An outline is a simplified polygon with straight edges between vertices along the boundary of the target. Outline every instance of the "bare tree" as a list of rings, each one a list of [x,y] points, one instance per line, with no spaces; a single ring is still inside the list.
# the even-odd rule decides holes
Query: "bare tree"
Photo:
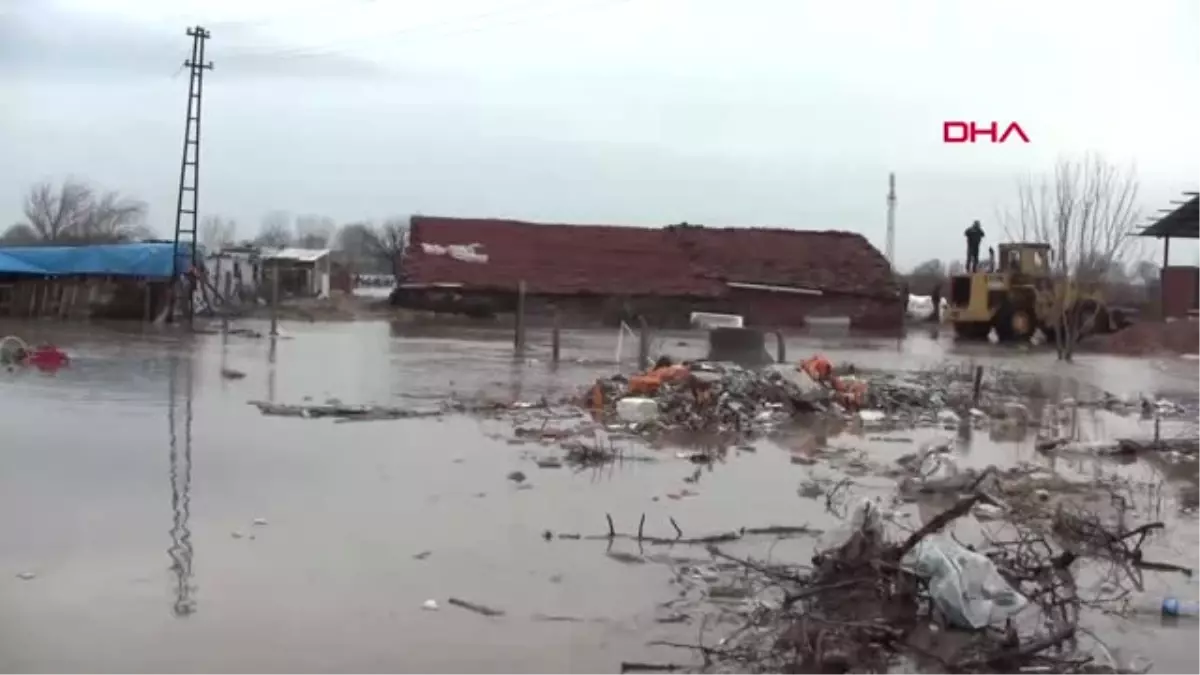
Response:
[[[292,244],[292,237],[291,216],[285,211],[271,211],[263,217],[258,235],[255,240],[258,245],[267,248],[282,248]]]
[[[378,252],[379,244],[379,238],[375,226],[368,222],[358,222],[345,224],[338,230],[334,240],[334,244],[358,270],[366,272],[376,272],[380,269]],[[381,268],[391,270],[390,264]]]
[[[224,219],[218,215],[206,216],[200,225],[200,242],[207,250],[216,251],[226,246],[232,245],[236,237],[237,225],[232,219]]]
[[[945,274],[945,267],[941,260],[936,258],[924,262],[914,268],[909,276],[918,277],[943,277]]]
[[[402,270],[403,253],[408,243],[409,218],[393,217],[378,226],[365,222],[346,224],[337,234],[337,246],[353,259],[371,261],[371,268],[388,270],[398,278]]]
[[[940,289],[946,278],[946,270],[942,261],[938,259],[932,259],[922,263],[914,268],[911,273],[905,276],[905,280],[911,293],[917,293],[921,294],[930,293],[936,289]]]
[[[4,236],[6,240],[29,239],[32,232],[33,242],[61,244],[115,243],[148,236],[149,232],[144,226],[146,203],[124,197],[112,191],[99,194],[86,183],[75,180],[67,180],[57,187],[47,182],[34,185],[26,196],[24,207],[26,222],[9,227]]]
[[[1087,294],[1101,289],[1114,263],[1123,263],[1134,247],[1132,235],[1140,215],[1135,204],[1138,192],[1138,182],[1132,169],[1122,171],[1097,155],[1088,155],[1078,160],[1064,159],[1059,161],[1052,176],[1023,181],[1018,188],[1017,212],[1005,218],[1008,237],[1023,241],[1049,244],[1052,250],[1050,268],[1055,281],[1050,312],[1057,353],[1060,360],[1071,360],[1079,340],[1098,319],[1101,308],[1084,300]]]
[[[297,245],[303,248],[316,249],[323,249],[328,247],[336,229],[334,221],[330,217],[311,215],[297,217],[295,225],[297,236]]]
[[[0,244],[11,246],[22,246],[34,244],[39,241],[38,233],[27,223],[20,222],[12,225],[4,231],[3,235],[0,235]]]
[[[379,229],[375,249],[376,256],[391,269],[394,277],[399,280],[402,274],[403,254],[408,244],[409,218],[388,218]]]

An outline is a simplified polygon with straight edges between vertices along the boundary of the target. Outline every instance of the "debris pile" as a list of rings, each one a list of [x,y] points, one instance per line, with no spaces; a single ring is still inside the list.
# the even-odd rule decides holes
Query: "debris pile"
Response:
[[[832,401],[830,391],[791,366],[772,366],[754,371],[728,362],[692,362],[683,367],[661,364],[649,373],[628,378],[619,375],[597,381],[588,391],[584,405],[611,421],[635,425],[642,434],[663,429],[681,430],[718,434],[731,432],[745,437],[764,432],[797,415],[829,411]]]
[[[710,545],[709,551],[716,558],[740,562],[737,571],[709,581],[716,587],[740,584],[741,603],[712,603],[708,618],[737,625],[716,643],[671,644],[693,650],[701,664],[625,664],[624,670],[686,670],[710,672],[1124,672],[1101,642],[1086,640],[1088,633],[1079,627],[1081,613],[1093,609],[1111,611],[1135,589],[1140,590],[1142,568],[1191,574],[1187,568],[1143,560],[1142,544],[1163,525],[1152,522],[1129,530],[1123,519],[1105,519],[1092,512],[1034,499],[1013,506],[976,487],[912,532],[891,531],[887,522],[895,520],[880,503],[864,499],[850,520],[844,537],[813,556],[811,567],[738,559]],[[1084,566],[1101,562],[1125,570],[1120,582],[1111,581],[1095,592],[1077,579]],[[999,518],[985,525],[978,515],[982,506],[990,507]],[[992,489],[1003,493],[1006,477],[993,475]],[[962,544],[963,530],[974,534],[978,544]]]
[[[931,426],[950,428],[1004,421],[1023,427],[1038,422],[1038,410],[1031,411],[1025,401],[1050,398],[1035,374],[1021,374],[993,369],[949,367],[916,372],[858,372],[850,365],[837,374],[829,361],[817,355],[796,365],[778,364],[751,370],[729,362],[697,361],[675,366],[665,357],[650,371],[627,378],[620,375],[596,381],[585,394],[583,405],[611,422],[629,424],[645,435],[661,430],[678,430],[749,437],[770,432],[792,418],[808,414],[825,414],[856,419],[867,424],[900,427]],[[1099,392],[1093,405],[1114,405],[1117,398]]]

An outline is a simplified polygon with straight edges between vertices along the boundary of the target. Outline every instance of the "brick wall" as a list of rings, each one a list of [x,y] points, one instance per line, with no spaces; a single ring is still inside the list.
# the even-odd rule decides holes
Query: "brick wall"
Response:
[[[725,298],[686,298],[627,296],[526,296],[526,321],[531,325],[547,324],[557,309],[564,326],[618,325],[621,320],[632,321],[634,316],[643,316],[655,328],[687,328],[692,311],[739,314],[745,317],[746,325],[767,328],[797,328],[805,326],[809,317],[849,317],[852,328],[874,330],[898,330],[903,324],[903,301],[830,294],[819,296],[732,289]],[[486,305],[496,314],[509,313],[515,310],[515,295],[510,293],[463,293],[460,300],[451,302],[452,292],[414,292],[402,304],[409,307],[450,312],[456,304],[460,307]]]

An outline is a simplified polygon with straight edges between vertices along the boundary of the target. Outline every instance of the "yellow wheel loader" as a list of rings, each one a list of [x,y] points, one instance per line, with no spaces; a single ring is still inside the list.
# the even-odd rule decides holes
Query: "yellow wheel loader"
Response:
[[[953,324],[956,336],[966,339],[985,339],[993,329],[1000,341],[1028,341],[1039,329],[1050,339],[1062,325],[1075,325],[1079,334],[1112,332],[1123,326],[1123,317],[1110,310],[1099,290],[1084,290],[1073,282],[1054,278],[1051,273],[1052,248],[1046,243],[1011,243],[998,245],[995,269],[951,276],[946,319]]]

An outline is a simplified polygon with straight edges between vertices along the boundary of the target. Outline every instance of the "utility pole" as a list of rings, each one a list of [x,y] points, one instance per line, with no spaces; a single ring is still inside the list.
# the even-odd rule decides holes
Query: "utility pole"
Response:
[[[194,315],[194,295],[198,275],[203,271],[197,245],[201,122],[201,102],[204,71],[213,69],[213,62],[205,62],[205,42],[212,35],[200,25],[187,29],[186,34],[192,38],[191,57],[182,64],[190,73],[185,127],[173,245],[172,289],[182,289],[186,293],[185,310],[189,325]],[[181,244],[189,249],[190,264],[186,270],[180,270],[179,257]],[[186,283],[180,283],[180,272],[186,273]],[[168,317],[173,318],[173,305]],[[190,202],[185,197],[191,195]]]
[[[885,255],[890,265],[895,268],[894,254],[895,238],[895,212],[897,200],[895,188],[895,173],[889,173],[889,191],[887,197],[886,246],[886,250]]]

